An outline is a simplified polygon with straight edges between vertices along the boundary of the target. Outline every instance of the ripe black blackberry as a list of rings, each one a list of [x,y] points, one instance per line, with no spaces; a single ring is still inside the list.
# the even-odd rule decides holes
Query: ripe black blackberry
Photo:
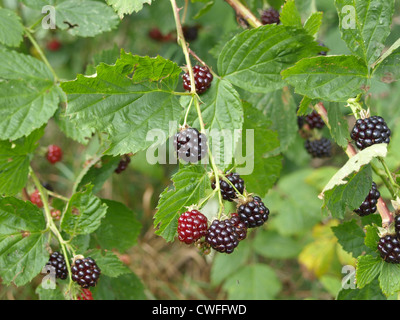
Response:
[[[378,200],[380,197],[380,193],[377,188],[376,184],[372,181],[372,187],[369,193],[364,201],[360,206],[358,209],[354,210],[354,212],[358,214],[360,216],[366,216],[375,213],[377,209],[377,204]]]
[[[378,116],[373,116],[368,118],[362,119],[358,119],[351,132],[351,137],[355,142],[358,149],[362,150],[372,145],[382,143],[389,143],[390,141],[391,131],[382,117]]]
[[[322,158],[329,157],[331,156],[332,148],[332,144],[330,140],[326,138],[320,138],[322,139],[313,140],[307,139],[305,142],[305,148],[308,153],[314,158]]]
[[[222,198],[225,200],[232,202],[233,200],[237,198],[237,194],[233,187],[227,182],[220,178],[219,180]],[[232,173],[227,174],[226,177],[234,186],[241,194],[243,194],[244,188],[244,181],[240,176],[239,174],[231,172]],[[216,183],[217,182],[213,181],[211,187],[212,185],[212,189],[216,189]]]
[[[190,42],[191,41],[195,41],[198,37],[198,32],[200,28],[200,25],[197,25],[189,26],[186,25],[182,27],[182,29],[184,36],[185,40]]]
[[[131,159],[129,155],[123,155],[119,163],[117,168],[115,170],[116,173],[118,174],[124,171],[128,166],[131,161]]]
[[[197,210],[192,210],[184,213],[179,217],[178,222],[178,237],[180,241],[189,244],[193,243],[205,235],[207,232],[208,225],[207,224],[207,219],[202,213]]]
[[[323,120],[319,114],[314,110],[312,113],[307,115],[304,119],[311,129],[317,128],[318,129],[322,129],[325,125],[324,121]]]
[[[396,215],[394,219],[394,226],[395,232],[398,238],[400,238],[400,215]]]
[[[219,252],[228,254],[232,253],[239,243],[239,235],[237,229],[235,225],[235,221],[230,219],[226,219],[224,220],[214,220],[208,229],[205,237],[205,241],[215,250]]]
[[[256,196],[250,198],[244,203],[239,205],[237,209],[237,213],[241,221],[244,222],[247,228],[253,228],[258,227],[264,224],[268,219],[269,213],[269,209],[265,206],[260,197]]]
[[[380,238],[377,248],[380,253],[381,257],[387,262],[389,263],[393,263],[397,264],[400,263],[400,242],[396,236],[394,235],[387,235]]]
[[[201,133],[195,128],[186,128],[176,134],[174,138],[174,146],[177,153],[177,157],[187,162],[194,163],[198,162],[207,155],[207,139],[205,135]]]
[[[261,21],[263,25],[272,24],[276,23],[277,24],[281,23],[280,22],[280,15],[279,11],[278,11],[273,8],[268,8],[268,9],[263,11],[261,15]]]
[[[237,213],[233,213],[230,219],[234,226],[238,235],[238,239],[239,241],[244,240],[247,236],[247,229],[246,224],[242,221],[240,219]]]
[[[96,286],[98,280],[101,274],[101,270],[98,267],[94,259],[87,257],[88,258],[76,259],[74,264],[71,267],[72,276],[72,280],[76,282],[83,288],[93,287]]]
[[[208,90],[211,85],[213,79],[213,75],[212,74],[206,66],[202,66],[196,65],[193,68],[196,92],[199,94],[203,93]],[[191,84],[189,72],[188,72],[183,75],[183,86],[185,90],[190,92],[191,90]]]
[[[46,264],[47,265],[52,267],[55,272],[57,278],[63,279],[63,280],[67,278],[68,274],[68,270],[66,264],[64,256],[60,253],[56,251],[51,254],[49,260]]]

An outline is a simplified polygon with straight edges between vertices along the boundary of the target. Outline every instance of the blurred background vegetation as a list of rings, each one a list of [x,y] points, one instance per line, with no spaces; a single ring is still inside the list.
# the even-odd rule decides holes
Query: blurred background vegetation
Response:
[[[202,256],[196,248],[175,242],[169,243],[154,234],[153,217],[160,193],[170,184],[170,177],[177,170],[177,165],[149,165],[143,152],[133,157],[128,169],[120,175],[113,174],[99,193],[100,197],[121,201],[134,211],[142,226],[137,245],[119,256],[133,270],[143,283],[147,298],[152,299],[334,299],[341,287],[342,266],[354,264],[354,259],[340,247],[330,227],[339,223],[321,211],[322,201],[318,199],[318,194],[336,171],[347,161],[347,156],[337,147],[332,158],[327,160],[312,160],[304,149],[302,139],[299,135],[284,155],[282,174],[275,187],[264,196],[264,201],[271,211],[270,220],[265,226],[249,233],[249,240],[242,243],[232,255]],[[175,41],[175,26],[169,0],[154,0],[151,6],[145,5],[141,12],[124,17],[117,29],[94,38],[77,38],[58,30],[39,30],[36,36],[51,64],[62,79],[71,80],[78,74],[93,74],[95,65],[101,62],[112,64],[118,58],[120,49],[140,55],[154,56],[160,55],[183,66],[184,60],[181,50]],[[235,34],[243,30],[238,24],[233,10],[223,0],[216,0],[214,5],[207,10],[203,10],[205,3],[189,3],[184,26],[195,27],[198,33],[197,39],[189,41],[191,48],[208,64],[216,70],[216,57],[222,45]],[[43,150],[33,159],[33,165],[42,180],[51,184],[57,193],[68,196],[74,181],[85,162],[96,149],[97,141],[82,145],[70,140],[61,133],[55,123],[50,122],[40,143],[43,148],[50,144],[58,144],[64,149],[64,158],[62,162],[51,167],[43,157]],[[372,83],[367,101],[372,113],[383,116],[394,133],[390,146],[388,163],[395,173],[400,169],[400,133],[396,128],[400,113],[400,83]],[[324,12],[323,24],[318,37],[330,50],[329,55],[350,53],[340,37],[337,15],[333,0],[315,0],[317,10]],[[37,299],[35,292],[36,282],[22,288],[0,286],[0,299]],[[22,17],[25,25],[29,26],[40,18],[37,13],[21,5],[20,1],[2,0],[2,6],[17,10]],[[262,8],[272,5],[279,9],[283,1],[246,0],[247,4],[258,17]],[[397,1],[391,36],[387,41],[388,47],[400,37],[400,1]],[[312,0],[295,0],[305,19],[310,11]],[[35,49],[26,41],[20,50],[36,56]],[[382,194],[388,198],[380,180],[375,178]],[[55,39],[60,45],[55,51],[51,44]],[[163,40],[157,39],[157,29],[163,36]],[[346,219],[356,218],[350,211]],[[343,104],[343,115],[349,113]],[[181,6],[185,1],[177,1]]]

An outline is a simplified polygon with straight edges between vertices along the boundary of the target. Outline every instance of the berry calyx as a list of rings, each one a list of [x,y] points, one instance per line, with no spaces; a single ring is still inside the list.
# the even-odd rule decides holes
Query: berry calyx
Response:
[[[64,256],[60,253],[56,251],[56,252],[51,253],[49,261],[45,264],[51,267],[55,273],[57,279],[58,278],[63,279],[63,280],[67,278],[68,274],[68,270],[66,264]]]
[[[31,193],[30,197],[30,201],[34,204],[35,204],[40,208],[42,208],[44,205],[40,196],[40,193],[38,189],[36,189]]]
[[[115,169],[115,173],[119,174],[120,173],[126,170],[126,169],[131,161],[131,159],[129,155],[124,155],[121,159],[119,163],[117,168]]]
[[[243,194],[244,188],[244,181],[240,176],[239,174],[231,172],[225,176],[232,184],[232,185],[220,178],[219,181],[221,193],[223,199],[231,202],[238,197],[238,196],[233,186],[237,189],[236,190],[240,192],[240,194]],[[212,185],[212,189],[216,189],[216,183],[217,182],[213,181],[211,187]]]
[[[269,213],[269,209],[265,206],[260,197],[255,196],[247,199],[247,201],[239,205],[237,209],[237,213],[241,221],[244,222],[247,228],[253,228],[261,226],[268,220]]]
[[[323,120],[319,114],[315,111],[312,112],[312,113],[306,116],[305,117],[304,119],[310,128],[311,129],[317,128],[318,129],[322,129],[325,125],[324,121]]]
[[[205,237],[205,241],[215,250],[219,252],[228,254],[232,253],[239,243],[239,235],[235,226],[235,222],[230,219],[221,220],[214,220],[208,229]]]
[[[400,263],[400,242],[396,236],[388,234],[380,238],[377,248],[383,260],[389,263],[393,263],[396,264]]]
[[[101,274],[101,270],[98,267],[94,259],[87,257],[88,258],[76,259],[73,265],[71,266],[72,280],[76,282],[83,288],[87,288],[96,286],[98,280]]]
[[[206,136],[198,131],[197,129],[189,127],[178,132],[174,137],[174,146],[177,153],[178,158],[190,163],[195,163],[199,161],[206,156],[208,151],[207,144],[207,140]]]
[[[77,297],[78,300],[94,300],[92,294],[92,292],[88,289],[82,289],[82,292]]]
[[[46,156],[48,161],[52,164],[54,164],[62,160],[63,153],[61,148],[59,146],[55,145],[50,145],[49,144],[48,149]]]
[[[180,241],[190,245],[202,237],[207,233],[207,218],[202,213],[197,210],[192,210],[184,213],[179,217],[178,222],[178,237]]]
[[[280,22],[280,12],[273,8],[268,8],[268,9],[263,11],[261,15],[261,21],[263,25],[272,24],[279,24]]]
[[[366,216],[375,213],[377,209],[377,202],[380,197],[380,193],[377,188],[377,186],[374,181],[373,183],[372,181],[372,187],[369,193],[364,201],[360,206],[358,209],[354,210],[354,212],[358,214],[360,216]]]
[[[193,71],[195,83],[196,93],[200,94],[203,93],[208,90],[211,85],[213,79],[213,75],[212,74],[206,66],[195,65],[193,68]],[[190,92],[191,90],[191,84],[189,72],[188,72],[183,75],[183,86],[185,90]]]
[[[357,120],[353,128],[351,133],[351,137],[355,142],[358,149],[362,150],[366,148],[375,144],[384,143],[389,143],[390,141],[391,131],[382,117],[378,116],[373,116],[371,117]]]
[[[324,158],[329,157],[331,156],[332,148],[332,144],[330,140],[326,138],[320,138],[322,139],[313,140],[307,139],[305,142],[305,148],[308,153],[314,158]]]

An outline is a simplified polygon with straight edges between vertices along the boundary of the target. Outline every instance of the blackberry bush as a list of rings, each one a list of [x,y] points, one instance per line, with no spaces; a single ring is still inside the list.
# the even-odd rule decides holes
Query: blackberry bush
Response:
[[[235,190],[232,186],[233,185],[240,194],[243,194],[244,190],[244,181],[240,176],[239,174],[232,172],[224,176],[233,184],[231,185],[220,177],[219,182],[221,191],[222,199],[232,202],[235,198],[236,200],[238,196]],[[216,183],[214,180],[212,183],[212,189],[216,189]]]
[[[186,128],[177,133],[174,138],[174,146],[177,153],[178,158],[190,163],[196,163],[202,159],[207,155],[208,150],[207,143],[207,139],[205,135],[201,133],[195,128]]]
[[[375,144],[384,143],[389,143],[390,141],[391,131],[388,127],[385,121],[382,117],[378,116],[373,116],[371,117],[357,120],[353,128],[351,133],[351,137],[355,142],[358,149],[362,150],[366,148]]]

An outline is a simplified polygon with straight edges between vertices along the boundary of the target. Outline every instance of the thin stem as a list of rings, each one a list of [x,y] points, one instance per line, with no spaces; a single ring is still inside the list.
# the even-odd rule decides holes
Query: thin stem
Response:
[[[379,170],[375,164],[371,162],[370,164],[373,170],[381,179],[391,194],[392,198],[394,198],[396,197],[396,193],[393,187],[389,182],[387,179],[386,174],[382,173],[381,170]]]
[[[48,195],[52,196],[52,197],[60,199],[67,202],[69,201],[69,198],[66,197],[58,194],[49,190],[47,190]]]
[[[400,186],[394,181],[393,176],[385,161],[382,157],[378,157],[378,159],[382,165],[387,176],[392,186],[396,188],[396,189],[400,189]],[[396,194],[397,196],[397,191]]]
[[[37,51],[40,56],[42,60],[49,69],[53,75],[54,76],[54,80],[55,82],[59,82],[59,78],[50,64],[42,50],[32,35],[30,30],[26,28],[25,30],[25,34]]]
[[[191,106],[193,103],[194,98],[192,97],[188,107],[187,108],[185,115],[184,120],[183,126],[185,127],[187,124],[187,120]]]
[[[238,0],[225,0],[235,11],[237,15],[244,19],[251,27],[256,28],[262,26],[262,23],[255,17],[251,11]]]

